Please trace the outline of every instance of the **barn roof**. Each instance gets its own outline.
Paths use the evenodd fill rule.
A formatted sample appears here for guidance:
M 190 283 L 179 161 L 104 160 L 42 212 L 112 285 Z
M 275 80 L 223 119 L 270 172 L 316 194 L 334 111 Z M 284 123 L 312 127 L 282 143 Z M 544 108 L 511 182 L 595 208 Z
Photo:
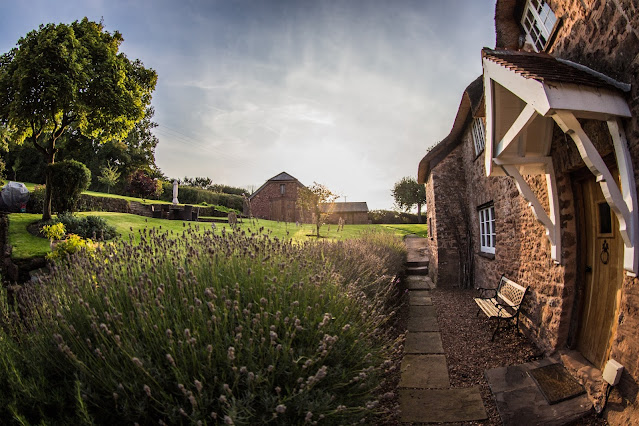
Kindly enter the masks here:
M 282 172 L 277 175 L 269 179 L 259 188 L 249 196 L 249 200 L 255 196 L 270 182 L 296 182 L 303 186 L 296 178 L 286 172 Z
M 349 213 L 368 212 L 368 207 L 366 202 L 336 202 L 334 203 L 325 203 L 320 205 L 321 213 Z

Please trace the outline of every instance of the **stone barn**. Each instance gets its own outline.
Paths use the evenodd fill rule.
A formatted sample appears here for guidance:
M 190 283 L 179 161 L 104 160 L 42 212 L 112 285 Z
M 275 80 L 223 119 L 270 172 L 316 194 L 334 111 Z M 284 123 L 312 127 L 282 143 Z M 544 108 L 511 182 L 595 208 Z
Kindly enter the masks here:
M 298 194 L 298 189 L 304 187 L 297 179 L 285 172 L 282 172 L 268 180 L 248 198 L 250 205 L 250 213 L 249 210 L 249 205 L 245 203 L 244 210 L 245 215 L 251 214 L 256 218 L 279 221 L 292 222 L 301 221 L 300 215 L 296 205 Z
M 368 207 L 366 202 L 336 202 L 334 203 L 325 203 L 320 206 L 322 213 L 328 213 L 328 216 L 326 220 L 327 223 L 335 224 L 339 223 L 339 219 L 342 218 L 345 224 L 368 224 Z
M 624 366 L 617 398 L 610 400 L 604 414 L 610 424 L 639 424 L 639 278 L 639 222 L 636 177 L 639 171 L 639 5 L 631 0 L 570 0 L 558 1 L 520 0 L 497 0 L 495 9 L 496 47 L 482 50 L 483 74 L 465 89 L 450 134 L 426 154 L 419 165 L 418 180 L 426 185 L 431 279 L 439 286 L 470 286 L 495 287 L 502 273 L 530 289 L 527 299 L 523 330 L 547 355 L 566 348 L 578 350 L 587 366 L 579 371 L 596 408 L 603 407 L 601 372 L 610 359 Z

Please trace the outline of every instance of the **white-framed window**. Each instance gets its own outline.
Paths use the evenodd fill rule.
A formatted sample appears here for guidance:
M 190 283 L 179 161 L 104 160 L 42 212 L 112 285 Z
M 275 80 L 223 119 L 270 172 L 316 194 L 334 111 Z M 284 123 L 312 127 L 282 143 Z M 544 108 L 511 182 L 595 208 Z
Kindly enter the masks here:
M 472 133 L 475 150 L 475 154 L 478 155 L 484 150 L 485 142 L 485 129 L 483 120 L 479 117 L 475 117 L 473 121 L 472 128 Z
M 494 204 L 478 209 L 479 216 L 480 236 L 480 251 L 482 252 L 495 254 L 495 249 L 496 236 L 495 227 L 495 215 Z
M 537 52 L 543 51 L 551 34 L 557 20 L 556 16 L 546 2 L 542 0 L 527 0 L 521 22 L 527 34 L 527 41 L 532 44 Z
M 286 191 L 286 185 L 284 184 L 280 184 L 280 191 L 281 195 L 285 195 Z

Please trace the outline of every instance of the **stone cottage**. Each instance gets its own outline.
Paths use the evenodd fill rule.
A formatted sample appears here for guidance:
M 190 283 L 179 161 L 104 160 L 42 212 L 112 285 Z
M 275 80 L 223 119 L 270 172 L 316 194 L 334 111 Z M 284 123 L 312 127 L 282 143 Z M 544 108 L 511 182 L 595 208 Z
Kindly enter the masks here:
M 296 178 L 285 172 L 283 172 L 269 179 L 248 198 L 250 205 L 250 213 L 256 218 L 279 221 L 292 222 L 301 221 L 300 214 L 296 206 L 298 189 L 304 187 Z M 249 215 L 249 206 L 245 202 L 244 211 L 244 215 Z
M 548 353 L 565 348 L 575 348 L 599 371 L 613 358 L 625 367 L 618 387 L 621 397 L 609 404 L 605 414 L 611 424 L 639 423 L 638 377 L 639 373 L 639 283 L 639 223 L 636 176 L 639 172 L 639 5 L 631 0 L 573 0 L 555 1 L 523 0 L 497 0 L 495 12 L 496 48 L 482 50 L 483 74 L 464 91 L 450 134 L 429 151 L 419 164 L 418 180 L 426 185 L 432 280 L 439 286 L 495 286 L 502 273 L 531 289 L 523 328 L 532 340 Z
M 328 213 L 326 220 L 327 223 L 335 224 L 339 223 L 339 218 L 343 219 L 344 224 L 368 224 L 368 207 L 366 202 L 335 202 L 333 203 L 325 203 L 320 206 L 321 213 Z

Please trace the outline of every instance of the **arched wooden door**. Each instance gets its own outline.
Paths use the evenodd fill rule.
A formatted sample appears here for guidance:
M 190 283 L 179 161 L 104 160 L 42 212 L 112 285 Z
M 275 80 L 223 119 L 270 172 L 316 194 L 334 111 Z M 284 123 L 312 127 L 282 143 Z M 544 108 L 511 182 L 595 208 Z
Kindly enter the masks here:
M 594 177 L 583 181 L 581 188 L 583 204 L 582 209 L 581 244 L 584 251 L 582 256 L 584 284 L 580 321 L 578 329 L 577 349 L 597 368 L 602 369 L 609 356 L 610 348 L 616 326 L 623 276 L 623 241 L 619 233 L 619 224 L 616 217 L 605 200 L 599 184 Z M 615 179 L 619 175 L 614 173 Z

